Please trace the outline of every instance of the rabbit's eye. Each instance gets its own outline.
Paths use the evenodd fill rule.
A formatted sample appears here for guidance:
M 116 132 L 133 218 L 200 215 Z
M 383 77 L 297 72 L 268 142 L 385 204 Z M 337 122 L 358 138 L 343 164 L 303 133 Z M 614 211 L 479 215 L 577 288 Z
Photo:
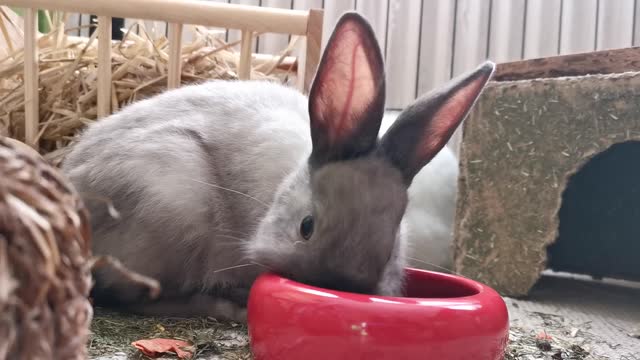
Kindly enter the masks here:
M 302 221 L 300 225 L 300 234 L 306 241 L 310 238 L 313 233 L 314 227 L 314 220 L 312 215 L 307 215 Z

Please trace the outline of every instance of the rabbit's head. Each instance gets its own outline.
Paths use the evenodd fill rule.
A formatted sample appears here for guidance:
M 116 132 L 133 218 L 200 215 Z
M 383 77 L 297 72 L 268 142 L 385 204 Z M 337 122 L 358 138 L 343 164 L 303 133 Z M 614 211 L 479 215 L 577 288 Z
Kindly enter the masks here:
M 404 242 L 401 235 L 401 223 L 408 201 L 407 190 L 414 176 L 442 149 L 475 102 L 494 71 L 494 64 L 488 61 L 475 70 L 451 81 L 448 85 L 421 98 L 403 111 L 394 124 L 380 140 L 378 136 L 385 105 L 385 70 L 381 52 L 371 26 L 357 13 L 347 13 L 340 18 L 327 44 L 309 95 L 309 110 L 312 144 L 312 152 L 296 172 L 289 175 L 278 189 L 272 205 L 246 249 L 251 260 L 290 278 L 313 285 L 352 292 L 387 294 L 397 294 L 402 283 Z

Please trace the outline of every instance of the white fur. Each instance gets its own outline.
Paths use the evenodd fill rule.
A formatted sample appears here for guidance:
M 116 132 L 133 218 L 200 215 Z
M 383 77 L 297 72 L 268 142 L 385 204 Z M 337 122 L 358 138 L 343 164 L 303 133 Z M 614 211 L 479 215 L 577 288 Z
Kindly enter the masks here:
M 458 172 L 458 160 L 454 152 L 446 145 L 415 177 L 409 189 L 409 203 L 404 218 L 406 225 L 406 229 L 409 263 L 413 267 L 438 271 L 451 270 L 453 265 L 453 231 L 457 190 Z M 392 112 L 387 112 L 383 119 L 380 132 L 382 136 L 397 118 L 398 113 Z

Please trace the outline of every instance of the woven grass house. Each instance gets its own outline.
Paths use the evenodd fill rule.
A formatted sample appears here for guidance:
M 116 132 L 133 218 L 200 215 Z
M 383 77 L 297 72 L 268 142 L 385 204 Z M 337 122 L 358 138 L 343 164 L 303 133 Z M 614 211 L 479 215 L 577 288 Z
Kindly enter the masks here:
M 640 280 L 640 222 L 640 174 L 636 165 L 640 159 L 640 63 L 640 49 L 633 48 L 517 62 L 499 66 L 493 82 L 488 87 L 465 124 L 461 151 L 460 178 L 455 231 L 456 271 L 493 286 L 503 294 L 511 296 L 525 296 L 546 269 L 565 272 L 629 280 Z

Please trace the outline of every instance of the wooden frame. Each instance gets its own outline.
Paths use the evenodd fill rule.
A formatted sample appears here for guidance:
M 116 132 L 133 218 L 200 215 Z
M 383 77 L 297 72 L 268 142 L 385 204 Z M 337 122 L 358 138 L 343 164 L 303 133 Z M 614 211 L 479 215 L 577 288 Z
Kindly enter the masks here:
M 315 9 L 304 11 L 208 2 L 196 0 L 129 0 L 122 2 L 107 0 L 3 0 L 3 5 L 25 8 L 24 46 L 25 50 L 24 74 L 25 88 L 25 135 L 27 144 L 36 148 L 39 119 L 38 88 L 37 9 L 44 9 L 97 15 L 99 19 L 98 32 L 98 94 L 97 98 L 98 118 L 106 116 L 111 113 L 111 17 L 120 17 L 169 22 L 170 53 L 167 84 L 168 88 L 178 87 L 180 83 L 181 65 L 180 59 L 182 24 L 191 24 L 242 30 L 242 37 L 238 73 L 239 79 L 249 79 L 252 55 L 252 41 L 254 33 L 279 33 L 303 36 L 304 50 L 297 60 L 298 88 L 307 93 L 320 59 L 323 11 Z
M 497 65 L 497 69 L 492 81 L 511 81 L 546 78 L 618 73 L 640 71 L 640 47 L 625 48 L 556 56 L 503 63 Z

